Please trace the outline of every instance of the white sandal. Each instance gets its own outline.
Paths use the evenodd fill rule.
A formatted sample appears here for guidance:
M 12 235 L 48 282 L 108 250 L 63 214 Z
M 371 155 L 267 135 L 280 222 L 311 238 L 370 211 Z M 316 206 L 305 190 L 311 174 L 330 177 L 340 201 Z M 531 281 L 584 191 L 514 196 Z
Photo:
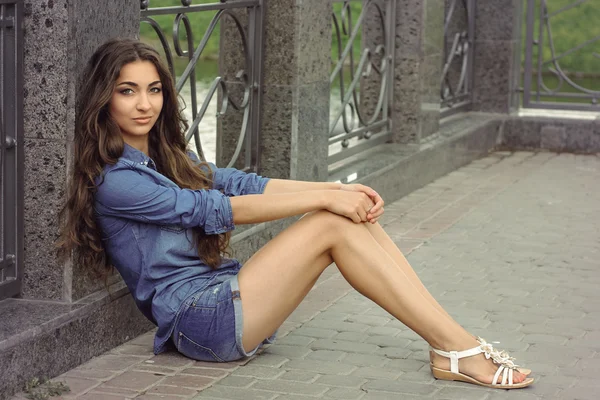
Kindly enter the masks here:
M 491 342 L 486 342 L 486 340 L 480 337 L 476 336 L 476 340 L 482 345 L 486 347 L 491 345 L 490 353 L 494 352 L 498 352 L 502 359 L 507 359 L 514 362 L 515 358 L 511 356 L 504 350 L 496 350 L 491 344 L 497 344 L 501 343 L 497 341 Z M 530 375 L 532 371 L 531 369 L 525 368 L 521 366 L 517 366 L 517 371 L 526 376 Z M 428 350 L 432 351 L 434 350 L 430 345 Z
M 433 375 L 436 379 L 467 382 L 486 387 L 504 389 L 513 389 L 526 387 L 533 383 L 534 378 L 526 378 L 523 382 L 517 383 L 513 383 L 513 372 L 519 368 L 513 361 L 514 359 L 505 352 L 496 351 L 491 344 L 487 343 L 482 339 L 478 338 L 480 345 L 474 348 L 462 351 L 453 351 L 447 352 L 432 348 L 431 349 L 437 354 L 450 359 L 450 371 L 440 369 L 430 365 Z M 491 359 L 498 367 L 491 384 L 485 383 L 463 374 L 459 372 L 459 359 L 477 355 L 483 353 L 485 354 L 486 359 Z M 500 384 L 497 383 L 501 373 L 502 375 L 502 380 Z
M 503 359 L 508 359 L 514 362 L 515 358 L 510 356 L 506 350 L 496 350 L 493 346 L 491 350 L 492 351 L 497 351 Z M 521 367 L 519 364 L 517 367 L 517 371 L 518 371 L 527 377 L 530 373 L 531 375 L 531 370 L 529 368 Z M 478 342 L 484 346 L 491 345 L 492 343 L 495 344 L 500 344 L 500 342 L 487 342 L 482 338 L 478 336 L 475 336 L 475 338 Z M 433 347 L 429 346 L 429 351 L 433 351 Z

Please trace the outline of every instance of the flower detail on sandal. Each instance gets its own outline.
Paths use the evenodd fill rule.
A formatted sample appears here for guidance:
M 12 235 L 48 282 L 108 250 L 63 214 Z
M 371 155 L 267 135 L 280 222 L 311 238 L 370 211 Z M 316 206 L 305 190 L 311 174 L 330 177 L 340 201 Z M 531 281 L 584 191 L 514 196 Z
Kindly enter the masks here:
M 506 368 L 517 369 L 519 366 L 514 363 L 515 358 L 510 356 L 506 351 L 502 350 L 498 350 L 493 347 L 491 343 L 486 342 L 484 338 L 478 337 L 477 339 L 480 344 L 479 348 L 480 347 L 484 354 L 487 359 L 492 359 L 496 363 L 505 366 Z
M 505 350 L 498 350 L 493 347 L 492 344 L 497 344 L 501 343 L 496 341 L 492 342 L 488 342 L 484 339 L 480 337 L 476 338 L 486 353 L 486 358 L 489 359 L 491 358 L 495 361 L 499 363 L 507 363 L 512 362 L 517 370 L 524 375 L 528 376 L 531 372 L 531 369 L 521 367 L 515 363 L 516 359 L 508 354 Z M 493 354 L 496 358 L 492 358 Z

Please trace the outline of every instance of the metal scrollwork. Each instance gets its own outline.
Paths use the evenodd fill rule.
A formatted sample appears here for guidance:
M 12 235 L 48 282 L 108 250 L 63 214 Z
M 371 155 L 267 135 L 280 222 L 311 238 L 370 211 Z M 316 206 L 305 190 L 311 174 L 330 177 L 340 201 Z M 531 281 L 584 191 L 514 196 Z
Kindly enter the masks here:
M 219 92 L 222 100 L 217 107 L 217 116 L 225 114 L 230 106 L 235 110 L 243 111 L 242 124 L 234 153 L 226 167 L 231 167 L 235 165 L 245 145 L 252 148 L 258 148 L 249 141 L 257 135 L 249 135 L 251 120 L 257 114 L 252 112 L 252 102 L 259 102 L 252 97 L 254 87 L 260 77 L 256 64 L 258 56 L 248 46 L 248 32 L 252 32 L 260 21 L 256 15 L 258 6 L 263 2 L 258 0 L 239 8 L 249 9 L 248 28 L 244 27 L 240 19 L 232 10 L 236 8 L 235 3 L 219 3 L 192 5 L 192 0 L 181 0 L 182 6 L 157 8 L 148 8 L 148 0 L 141 0 L 141 21 L 150 25 L 159 39 L 170 70 L 176 81 L 176 89 L 178 93 L 188 84 L 191 95 L 191 107 L 192 121 L 185 135 L 187 142 L 194 138 L 196 150 L 201 159 L 205 160 L 198 128 L 213 97 Z M 201 55 L 219 23 L 226 17 L 230 18 L 238 34 L 243 49 L 244 67 L 235 76 L 236 80 L 243 85 L 244 93 L 241 101 L 237 101 L 229 95 L 228 84 L 221 76 L 216 77 L 209 86 L 206 96 L 199 107 L 197 96 L 197 86 L 195 70 Z M 192 12 L 201 12 L 207 10 L 217 11 L 211 21 L 198 45 L 194 46 L 194 38 L 188 14 Z M 151 16 L 167 13 L 173 15 L 172 40 L 169 41 L 159 25 Z M 189 62 L 180 77 L 175 76 L 174 57 L 186 57 Z M 258 159 L 258 155 L 250 155 L 246 160 L 246 170 L 255 170 L 254 160 Z M 262 39 L 254 35 L 254 42 Z M 169 45 L 173 42 L 173 49 Z
M 591 45 L 600 41 L 600 35 L 591 38 L 557 55 L 551 22 L 552 18 L 565 13 L 584 3 L 588 3 L 588 0 L 580 0 L 572 2 L 556 11 L 550 13 L 546 0 L 540 0 L 537 5 L 539 14 L 535 14 L 536 0 L 528 0 L 527 15 L 526 49 L 525 60 L 523 106 L 531 108 L 573 109 L 598 111 L 598 101 L 600 97 L 600 91 L 587 88 L 575 82 L 573 78 L 575 71 L 567 71 L 560 65 L 560 60 L 567 56 L 582 50 L 588 49 L 592 50 Z M 549 88 L 544 71 L 555 78 L 555 87 Z M 533 54 L 534 45 L 538 47 L 536 68 L 534 71 Z M 550 52 L 550 58 L 544 61 L 544 51 L 546 45 Z M 537 37 L 534 37 L 534 26 L 537 22 L 538 29 Z M 536 78 L 536 89 L 533 91 L 533 78 Z M 591 52 L 592 57 L 600 58 L 597 53 Z M 554 101 L 543 101 L 542 99 L 556 100 Z
M 454 112 L 469 106 L 471 101 L 472 64 L 473 56 L 474 4 L 474 0 L 461 0 L 457 7 L 458 0 L 449 0 L 447 6 L 444 27 L 444 63 L 441 78 L 441 105 L 444 113 Z
M 338 58 L 334 61 L 334 67 L 330 77 L 330 84 L 339 83 L 339 100 L 330 119 L 330 133 L 329 146 L 340 142 L 344 151 L 328 158 L 330 163 L 356 153 L 361 149 L 380 143 L 389 137 L 388 110 L 390 92 L 391 70 L 390 63 L 394 57 L 389 56 L 393 49 L 390 30 L 394 26 L 390 21 L 395 1 L 386 1 L 382 8 L 384 1 L 370 0 L 362 2 L 362 9 L 353 26 L 352 1 L 334 1 L 343 3 L 338 15 L 332 12 L 332 23 L 334 35 L 334 47 L 337 51 Z M 379 43 L 370 48 L 362 48 L 359 60 L 355 63 L 353 44 L 364 25 L 367 15 L 371 15 L 371 21 L 376 20 L 377 28 L 382 34 L 384 43 Z M 361 87 L 361 80 L 366 78 L 378 82 L 378 93 L 375 104 L 366 105 L 360 93 Z M 350 140 L 354 138 L 367 139 L 373 138 L 376 131 L 378 140 L 368 145 L 350 147 Z M 349 78 L 345 77 L 345 66 L 348 70 Z M 348 38 L 344 47 L 342 37 Z M 373 75 L 377 75 L 375 80 Z

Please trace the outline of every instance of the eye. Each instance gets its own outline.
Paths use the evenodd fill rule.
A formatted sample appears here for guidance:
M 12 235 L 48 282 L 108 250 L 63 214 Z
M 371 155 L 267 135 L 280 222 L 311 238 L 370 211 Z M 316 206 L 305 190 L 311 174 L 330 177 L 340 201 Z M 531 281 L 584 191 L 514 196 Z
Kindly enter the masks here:
M 121 90 L 120 93 L 126 95 L 132 94 L 133 92 L 133 90 L 129 88 L 128 88 Z
M 163 90 L 159 87 L 153 87 L 152 89 L 151 87 L 151 92 L 154 93 L 159 93 Z

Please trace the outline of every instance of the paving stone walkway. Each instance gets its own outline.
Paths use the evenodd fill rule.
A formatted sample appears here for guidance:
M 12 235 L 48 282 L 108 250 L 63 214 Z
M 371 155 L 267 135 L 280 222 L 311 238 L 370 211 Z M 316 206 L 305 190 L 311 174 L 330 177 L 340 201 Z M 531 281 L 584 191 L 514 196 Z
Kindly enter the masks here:
M 145 334 L 55 379 L 67 383 L 72 391 L 62 398 L 87 400 L 124 398 L 183 400 L 193 398 L 210 400 L 237 399 L 293 400 L 324 399 L 368 400 L 395 399 L 462 399 L 485 400 L 508 399 L 599 399 L 600 384 L 600 157 L 521 152 L 515 153 L 497 152 L 458 170 L 386 207 L 385 229 L 405 253 L 427 287 L 452 316 L 471 331 L 490 340 L 501 341 L 500 347 L 511 351 L 520 363 L 533 369 L 538 380 L 533 387 L 516 391 L 491 390 L 466 384 L 433 380 L 429 370 L 426 343 L 399 322 L 351 289 L 333 267 L 328 270 L 297 311 L 283 325 L 278 342 L 254 358 L 237 363 L 217 364 L 195 362 L 172 352 L 156 356 L 151 353 L 152 332 Z

